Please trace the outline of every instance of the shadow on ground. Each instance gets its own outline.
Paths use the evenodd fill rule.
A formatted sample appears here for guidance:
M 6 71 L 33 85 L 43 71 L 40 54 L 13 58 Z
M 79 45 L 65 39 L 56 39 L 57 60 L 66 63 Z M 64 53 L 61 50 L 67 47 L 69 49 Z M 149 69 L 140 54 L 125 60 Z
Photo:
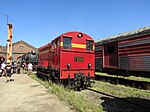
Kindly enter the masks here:
M 138 98 L 122 98 L 122 100 L 118 99 L 116 99 L 108 97 L 102 97 L 99 99 L 103 100 L 102 104 L 101 104 L 103 107 L 103 111 L 108 112 L 149 112 L 150 110 L 150 100 Z M 133 104 L 129 102 L 137 103 L 135 104 Z

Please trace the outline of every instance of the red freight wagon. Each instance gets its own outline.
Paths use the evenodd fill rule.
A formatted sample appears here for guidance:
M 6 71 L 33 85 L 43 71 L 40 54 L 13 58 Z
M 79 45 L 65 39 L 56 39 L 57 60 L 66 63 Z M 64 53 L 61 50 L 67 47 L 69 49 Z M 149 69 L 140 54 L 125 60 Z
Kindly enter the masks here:
M 39 74 L 39 72 L 43 74 L 48 73 L 48 77 L 54 81 L 61 82 L 61 83 L 77 87 L 86 86 L 90 84 L 90 79 L 95 77 L 94 76 L 95 67 L 94 60 L 94 42 L 92 38 L 86 34 L 79 32 L 69 32 L 61 35 L 55 39 L 50 43 L 44 46 L 43 46 L 39 49 L 39 53 L 38 60 L 39 64 L 37 70 Z
M 95 61 L 96 69 L 100 69 L 109 72 L 111 71 L 111 74 L 125 74 L 123 73 L 133 74 L 138 73 L 138 74 L 150 72 L 150 27 L 145 27 L 137 30 L 125 33 L 119 34 L 115 36 L 109 37 L 109 38 L 98 41 L 95 42 L 96 49 L 95 52 Z

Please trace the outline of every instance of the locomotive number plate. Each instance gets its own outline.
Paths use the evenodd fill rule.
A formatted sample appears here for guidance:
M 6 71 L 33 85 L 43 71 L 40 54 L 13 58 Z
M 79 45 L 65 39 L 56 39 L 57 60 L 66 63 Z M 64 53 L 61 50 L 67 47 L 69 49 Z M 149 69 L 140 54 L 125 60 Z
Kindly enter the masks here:
M 74 57 L 74 61 L 77 62 L 83 62 L 84 61 L 84 57 Z

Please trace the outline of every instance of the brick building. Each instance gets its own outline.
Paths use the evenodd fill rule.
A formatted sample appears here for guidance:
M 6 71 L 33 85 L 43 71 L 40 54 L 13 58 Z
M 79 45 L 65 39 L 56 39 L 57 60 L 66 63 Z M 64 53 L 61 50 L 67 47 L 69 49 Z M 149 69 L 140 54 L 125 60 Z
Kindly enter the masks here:
M 22 41 L 20 41 L 13 43 L 12 48 L 12 53 L 13 51 L 12 56 L 13 60 L 16 61 L 18 57 L 22 55 L 32 51 L 36 51 L 37 53 L 38 49 L 27 43 L 21 40 Z M 6 60 L 6 46 L 0 46 L 0 56 L 3 56 Z

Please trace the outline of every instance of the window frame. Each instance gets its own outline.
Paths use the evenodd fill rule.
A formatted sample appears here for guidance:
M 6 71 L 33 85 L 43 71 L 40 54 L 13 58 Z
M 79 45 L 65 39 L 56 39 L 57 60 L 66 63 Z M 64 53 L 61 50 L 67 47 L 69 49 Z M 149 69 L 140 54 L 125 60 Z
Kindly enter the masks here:
M 94 49 L 93 48 L 93 44 L 94 44 L 93 40 L 86 40 L 86 44 L 86 51 L 93 51 Z M 87 42 L 91 42 L 89 43 L 87 43 Z
M 63 49 L 69 50 L 72 49 L 72 37 L 69 37 L 69 36 L 63 36 L 63 46 L 62 47 L 63 47 Z M 64 40 L 64 39 L 67 39 L 68 38 L 68 39 L 71 39 L 69 40 L 69 43 L 65 43 L 65 42 L 68 42 Z M 67 47 L 67 46 L 69 46 Z M 65 42 L 64 41 L 65 41 Z

